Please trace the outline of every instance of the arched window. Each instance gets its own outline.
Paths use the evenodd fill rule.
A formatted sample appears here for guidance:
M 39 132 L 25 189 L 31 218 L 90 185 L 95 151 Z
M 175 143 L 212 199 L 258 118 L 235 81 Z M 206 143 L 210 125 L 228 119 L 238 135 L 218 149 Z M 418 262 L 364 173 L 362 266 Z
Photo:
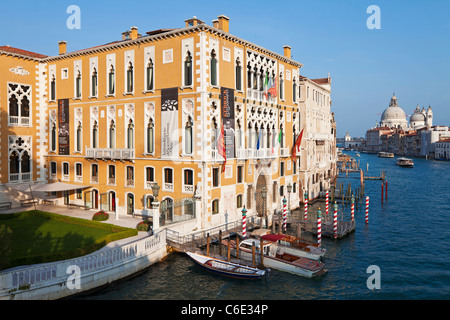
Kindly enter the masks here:
M 293 84 L 293 102 L 297 102 L 297 87 L 296 80 L 294 77 Z
M 18 174 L 19 172 L 19 167 L 20 163 L 19 160 L 19 156 L 17 152 L 15 151 L 13 151 L 10 156 L 10 174 Z
M 111 95 L 115 93 L 115 72 L 114 67 L 112 64 L 108 75 L 109 88 L 108 89 L 109 94 L 111 94 Z
M 184 78 L 185 86 L 189 86 L 192 85 L 192 57 L 190 52 L 188 50 L 187 55 L 184 64 L 184 69 L 185 75 L 184 73 L 185 79 Z
M 97 91 L 98 79 L 97 72 L 96 68 L 94 68 L 92 73 L 91 80 L 91 96 L 95 97 L 96 95 L 97 97 Z
M 212 204 L 212 214 L 218 214 L 219 212 L 219 199 L 217 199 L 213 201 Z
M 248 64 L 247 69 L 247 86 L 250 90 L 252 87 L 252 70 L 250 64 Z
M 19 116 L 18 100 L 14 94 L 12 94 L 9 100 L 9 116 Z
M 253 141 L 252 143 L 253 137 L 253 129 L 251 123 L 249 123 L 248 128 L 248 148 L 251 149 L 253 145 Z
M 130 62 L 128 66 L 127 73 L 127 93 L 132 93 L 134 88 L 133 79 L 133 64 Z
M 29 117 L 30 113 L 29 106 L 29 100 L 27 96 L 23 96 L 21 100 L 21 117 Z
M 82 127 L 81 122 L 78 122 L 78 124 L 76 132 L 76 151 L 77 151 L 81 152 L 81 148 L 82 132 Z
M 116 136 L 115 129 L 115 124 L 114 120 L 111 120 L 110 126 L 109 129 L 109 148 L 115 148 L 115 134 Z
M 284 138 L 283 125 L 280 125 L 280 130 L 279 137 L 280 147 L 283 148 L 284 146 Z
M 258 73 L 257 71 L 257 67 L 255 66 L 253 70 L 253 89 L 257 90 L 255 89 L 259 88 L 257 86 L 258 79 L 257 74 Z
M 241 123 L 238 119 L 237 124 L 237 128 L 236 141 L 236 145 L 237 149 L 243 148 L 242 147 L 242 130 Z
M 191 117 L 188 117 L 188 119 L 185 125 L 185 153 L 188 154 L 192 154 L 193 150 L 193 122 Z
M 75 97 L 77 98 L 81 98 L 81 73 L 82 72 L 78 71 L 75 86 Z
M 147 126 L 147 153 L 153 153 L 154 151 L 154 124 L 152 119 L 150 119 Z
M 94 148 L 98 148 L 98 125 L 96 120 L 92 128 L 92 147 Z
M 50 94 L 50 100 L 55 101 L 56 99 L 56 82 L 55 75 L 52 75 L 52 78 L 50 88 L 51 93 Z
M 56 125 L 57 124 L 53 123 L 51 131 L 51 151 L 56 151 Z
M 210 70 L 211 84 L 212 86 L 216 86 L 217 84 L 217 62 L 215 50 L 214 49 L 211 51 Z
M 259 91 L 263 91 L 264 89 L 264 73 L 263 69 L 260 70 L 259 79 Z
M 239 60 L 239 58 L 237 58 L 236 61 L 236 70 L 235 68 L 236 76 L 236 90 L 240 91 L 241 89 L 242 91 L 242 77 L 241 72 L 242 74 L 242 68 L 241 63 Z
M 127 148 L 130 149 L 134 148 L 134 125 L 133 120 L 130 119 L 129 122 L 127 130 Z
M 271 146 L 271 135 L 270 126 L 268 123 L 266 133 L 266 148 L 270 148 Z
M 154 77 L 154 67 L 152 59 L 149 59 L 149 61 L 147 65 L 146 72 L 147 90 L 148 91 L 150 91 L 154 89 L 154 85 L 153 81 Z
M 217 149 L 217 145 L 218 129 L 217 123 L 216 122 L 214 117 L 212 120 L 212 129 L 211 142 L 211 146 L 212 150 L 216 150 Z
M 284 82 L 282 73 L 280 73 L 279 82 L 279 96 L 281 100 L 284 99 Z
M 236 208 L 242 208 L 243 204 L 243 195 L 241 194 L 237 196 L 236 201 L 237 201 L 236 204 Z

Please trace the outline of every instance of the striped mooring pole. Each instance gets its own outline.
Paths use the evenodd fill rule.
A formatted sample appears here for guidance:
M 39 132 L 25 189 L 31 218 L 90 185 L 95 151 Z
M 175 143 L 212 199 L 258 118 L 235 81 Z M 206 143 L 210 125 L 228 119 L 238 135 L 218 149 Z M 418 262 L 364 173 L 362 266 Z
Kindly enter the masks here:
M 286 231 L 287 227 L 287 209 L 286 207 L 287 201 L 285 197 L 283 199 L 283 230 Z
M 242 237 L 245 238 L 246 238 L 246 213 L 247 211 L 244 205 L 244 208 L 242 210 Z
M 330 191 L 326 190 L 326 217 L 328 216 L 329 210 L 329 192 Z
M 338 206 L 335 200 L 334 209 L 334 213 L 333 217 L 334 221 L 334 226 L 333 230 L 334 234 L 334 239 L 337 239 L 337 212 Z
M 355 203 L 354 205 L 355 200 L 354 197 L 352 197 L 351 202 L 351 221 L 353 224 L 354 220 L 354 211 Z
M 366 196 L 366 204 L 365 219 L 365 223 L 368 224 L 369 216 L 369 196 Z
M 308 196 L 306 192 L 305 193 L 305 197 L 304 212 L 304 220 L 307 221 L 308 204 Z
M 320 207 L 317 213 L 317 233 L 318 231 L 317 237 L 318 245 L 320 248 L 321 244 L 321 214 Z

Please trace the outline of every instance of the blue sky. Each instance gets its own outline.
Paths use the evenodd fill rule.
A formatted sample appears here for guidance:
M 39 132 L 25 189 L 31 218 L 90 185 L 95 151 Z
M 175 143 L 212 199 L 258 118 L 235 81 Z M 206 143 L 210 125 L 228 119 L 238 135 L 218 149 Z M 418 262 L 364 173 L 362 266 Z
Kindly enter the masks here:
M 1 45 L 8 45 L 48 55 L 57 55 L 59 40 L 68 41 L 68 50 L 73 51 L 121 39 L 121 33 L 136 25 L 141 33 L 155 29 L 184 27 L 184 20 L 196 16 L 210 25 L 219 14 L 230 16 L 230 33 L 281 54 L 285 45 L 291 45 L 293 59 L 304 64 L 300 74 L 312 78 L 326 77 L 329 72 L 332 79 L 332 108 L 338 125 L 338 137 L 342 137 L 347 131 L 353 136 L 364 136 L 366 130 L 378 122 L 383 111 L 388 105 L 394 91 L 401 106 L 409 116 L 418 104 L 426 109 L 430 104 L 434 113 L 434 124 L 450 126 L 450 0 L 417 1 L 409 0 L 371 0 L 265 1 L 232 0 L 224 1 L 181 1 L 177 0 L 161 1 L 107 1 L 47 0 L 35 1 L 23 1 L 3 3 L 0 15 Z M 81 30 L 69 30 L 65 25 L 70 15 L 65 12 L 72 3 L 81 8 Z M 378 5 L 381 11 L 381 30 L 369 30 L 365 24 L 370 15 L 366 11 L 369 5 Z

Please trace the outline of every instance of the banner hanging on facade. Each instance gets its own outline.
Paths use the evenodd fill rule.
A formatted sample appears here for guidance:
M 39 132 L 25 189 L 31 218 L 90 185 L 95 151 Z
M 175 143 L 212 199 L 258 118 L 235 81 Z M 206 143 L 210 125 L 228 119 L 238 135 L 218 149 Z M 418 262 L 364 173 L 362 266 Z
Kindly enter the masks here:
M 235 158 L 235 125 L 234 102 L 234 89 L 225 88 L 221 87 L 221 111 L 224 128 L 226 155 L 227 159 Z
M 161 157 L 166 158 L 178 158 L 178 145 L 179 141 L 178 128 L 178 88 L 171 88 L 167 89 L 162 89 L 161 92 Z
M 59 131 L 58 135 L 59 155 L 70 155 L 70 133 L 69 110 L 69 99 L 58 99 L 58 125 Z

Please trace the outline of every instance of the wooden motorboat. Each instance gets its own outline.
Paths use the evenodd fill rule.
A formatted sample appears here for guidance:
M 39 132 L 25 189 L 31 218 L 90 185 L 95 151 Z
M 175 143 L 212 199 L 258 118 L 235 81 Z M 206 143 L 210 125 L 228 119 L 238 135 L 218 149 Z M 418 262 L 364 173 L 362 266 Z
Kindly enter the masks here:
M 397 159 L 397 165 L 404 167 L 413 167 L 414 165 L 414 163 L 411 158 L 410 160 L 409 158 L 402 157 Z
M 274 241 L 267 235 L 261 237 L 263 244 L 262 266 L 268 267 L 293 274 L 310 278 L 326 273 L 325 264 L 319 261 L 302 257 L 288 252 L 286 251 L 286 247 L 277 245 L 278 240 Z M 237 251 L 236 242 L 232 240 L 230 243 L 231 254 L 247 261 L 255 261 L 255 263 L 261 264 L 260 240 L 253 239 L 242 240 Z M 256 247 L 253 253 L 253 245 Z
M 240 279 L 258 279 L 265 275 L 265 270 L 260 270 L 260 269 L 242 265 L 226 261 L 196 253 L 190 252 L 185 252 L 196 264 L 205 269 L 211 272 L 225 276 Z
M 283 248 L 284 252 L 298 256 L 314 260 L 319 260 L 323 258 L 327 251 L 325 248 L 321 248 L 316 244 L 312 242 L 293 236 L 284 234 L 266 234 L 268 235 L 263 235 L 263 239 L 277 243 L 278 247 Z

